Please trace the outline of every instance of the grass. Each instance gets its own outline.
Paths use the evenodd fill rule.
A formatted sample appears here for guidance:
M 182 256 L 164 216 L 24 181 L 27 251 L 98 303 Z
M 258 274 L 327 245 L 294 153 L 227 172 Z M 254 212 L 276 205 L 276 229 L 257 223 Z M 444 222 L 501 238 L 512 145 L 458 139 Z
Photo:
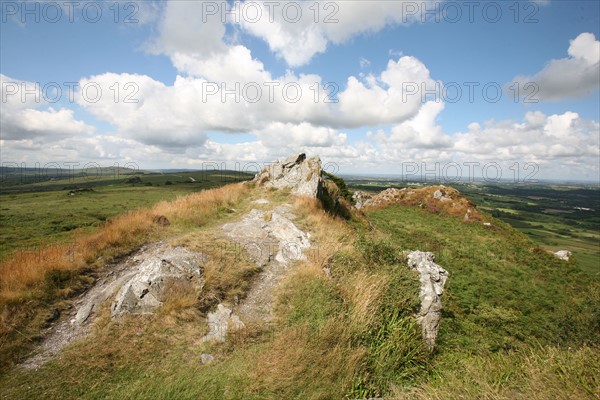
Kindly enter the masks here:
M 411 314 L 418 301 L 415 281 L 411 271 L 399 265 L 393 255 L 387 255 L 385 264 L 368 255 L 373 253 L 370 243 L 356 244 L 356 230 L 343 219 L 332 217 L 315 199 L 297 198 L 293 204 L 299 226 L 310 229 L 313 246 L 306 261 L 296 266 L 278 293 L 275 325 L 270 328 L 251 327 L 234 335 L 227 344 L 217 345 L 199 342 L 207 327 L 201 323 L 204 313 L 216 299 L 234 302 L 237 296 L 241 296 L 255 268 L 241 260 L 234 260 L 235 252 L 223 251 L 214 264 L 206 267 L 206 286 L 203 296 L 195 299 L 183 288 L 178 288 L 178 297 L 164 306 L 159 316 L 134 316 L 117 323 L 109 323 L 108 312 L 96 323 L 95 335 L 73 345 L 39 371 L 12 370 L 0 378 L 1 396 L 20 397 L 102 398 L 107 397 L 138 398 L 274 398 L 325 399 L 383 393 L 394 383 L 408 381 L 422 371 L 429 355 L 422 344 L 420 333 Z M 268 198 L 274 207 L 283 199 L 280 192 L 258 191 L 240 197 L 225 195 L 233 189 L 227 188 L 211 193 L 206 191 L 202 201 L 186 198 L 155 206 L 174 223 L 168 228 L 187 232 L 172 242 L 198 250 L 207 242 L 215 243 L 210 220 L 225 208 L 236 208 L 236 214 L 224 214 L 233 217 L 245 213 L 257 197 Z M 218 362 L 200 366 L 199 359 L 202 352 L 211 352 Z M 361 281 L 367 275 L 378 293 L 361 291 Z M 192 232 L 188 231 L 188 224 L 206 223 Z M 379 252 L 397 250 L 380 245 Z M 191 210 L 182 217 L 176 210 Z M 214 207 L 195 207 L 207 202 Z M 357 215 L 356 225 L 364 224 Z M 80 371 L 87 371 L 83 380 Z M 370 339 L 377 332 L 377 340 Z
M 453 183 L 452 186 L 477 205 L 479 209 L 487 212 L 529 236 L 537 244 L 549 250 L 555 251 L 564 249 L 572 251 L 578 259 L 579 267 L 592 271 L 597 269 L 600 256 L 600 219 L 597 212 L 600 208 L 600 189 L 596 186 L 564 186 L 501 184 L 465 183 Z M 372 192 L 379 192 L 389 187 L 422 187 L 422 183 L 393 179 L 378 180 L 350 179 L 347 183 L 352 190 L 364 190 Z M 543 211 L 547 209 L 556 209 L 567 212 L 550 215 Z M 585 211 L 577 208 L 589 208 Z
M 275 319 L 271 326 L 251 326 L 230 336 L 225 344 L 211 344 L 199 340 L 207 331 L 204 316 L 218 301 L 233 304 L 244 296 L 257 269 L 242 251 L 218 236 L 220 224 L 239 218 L 253 208 L 269 209 L 290 200 L 289 193 L 234 185 L 160 203 L 112 220 L 93 233 L 77 236 L 91 245 L 90 259 L 101 268 L 104 260 L 127 251 L 127 247 L 114 247 L 133 229 L 139 229 L 136 240 L 163 239 L 208 254 L 211 261 L 205 267 L 206 285 L 200 297 L 184 286 L 173 288 L 175 294 L 155 316 L 129 316 L 112 323 L 107 307 L 96 322 L 94 335 L 73 344 L 37 372 L 7 368 L 0 377 L 0 398 L 50 398 L 73 399 L 126 398 L 189 399 L 321 399 L 387 396 L 400 399 L 447 399 L 470 398 L 495 399 L 590 399 L 597 395 L 599 368 L 598 358 L 600 287 L 597 283 L 597 272 L 580 266 L 578 257 L 568 263 L 558 260 L 506 224 L 486 215 L 492 227 L 418 207 L 395 206 L 369 211 L 366 216 L 352 211 L 331 214 L 318 200 L 299 197 L 292 200 L 296 226 L 311 233 L 312 248 L 307 251 L 307 260 L 292 265 L 289 274 L 276 294 Z M 15 326 L 27 336 L 43 325 L 43 312 L 51 302 L 66 301 L 79 286 L 89 285 L 88 265 L 73 263 L 57 270 L 49 266 L 23 285 L 13 282 L 11 309 L 6 302 L 3 317 L 26 314 L 27 310 L 37 310 L 38 326 L 31 321 Z M 433 250 L 437 262 L 451 273 L 443 296 L 444 310 L 436 351 L 427 350 L 413 315 L 420 305 L 417 273 L 408 269 L 401 255 L 403 250 Z M 26 341 L 15 329 L 2 337 L 2 354 L 18 359 L 29 342 L 8 352 L 6 344 Z M 151 223 L 154 215 L 165 215 L 171 223 L 167 228 Z M 211 353 L 216 359 L 205 366 L 199 361 L 203 353 Z M 268 205 L 253 204 L 258 197 L 270 200 Z
M 390 243 L 402 248 L 433 251 L 439 264 L 451 273 L 443 297 L 444 309 L 434 362 L 426 377 L 420 376 L 414 386 L 395 389 L 397 398 L 440 399 L 467 398 L 510 399 L 514 398 L 541 399 L 557 398 L 574 399 L 594 398 L 598 393 L 600 328 L 598 271 L 591 271 L 576 262 L 562 262 L 538 247 L 525 236 L 498 220 L 492 220 L 492 228 L 464 223 L 459 219 L 441 216 L 433 218 L 431 212 L 407 207 L 392 206 L 385 209 L 369 211 L 368 215 L 377 229 L 388 236 Z
M 142 184 L 124 184 L 122 179 L 116 180 L 109 177 L 93 179 L 76 178 L 8 186 L 4 181 L 0 194 L 0 261 L 6 259 L 15 251 L 25 252 L 46 246 L 68 242 L 83 232 L 94 232 L 106 221 L 126 212 L 150 207 L 161 201 L 169 200 L 206 189 L 222 186 L 226 182 L 233 182 L 249 177 L 241 174 L 237 179 L 226 176 L 221 172 L 211 172 L 141 175 Z M 92 190 L 78 192 L 73 195 L 68 194 L 75 188 L 86 188 Z M 168 178 L 177 182 L 170 186 L 163 185 Z M 195 177 L 196 182 L 190 182 L 189 177 Z
M 97 231 L 77 236 L 72 244 L 56 245 L 29 252 L 20 252 L 0 264 L 0 339 L 2 359 L 1 369 L 17 361 L 31 346 L 46 323 L 45 314 L 49 308 L 66 306 L 66 301 L 90 283 L 93 271 L 116 257 L 123 255 L 149 241 L 175 234 L 191 227 L 200 227 L 221 216 L 241 200 L 247 190 L 245 185 L 235 184 L 216 189 L 207 190 L 170 201 L 163 201 L 151 208 L 129 212 L 104 223 Z M 165 216 L 172 222 L 168 228 L 158 226 L 152 222 L 157 214 Z
M 457 357 L 437 366 L 435 374 L 427 383 L 410 388 L 396 388 L 394 399 L 416 399 L 439 400 L 469 398 L 475 398 L 501 400 L 526 399 L 538 400 L 559 399 L 593 399 L 598 397 L 600 384 L 598 377 L 600 367 L 597 348 L 585 346 L 577 349 L 568 349 L 549 346 L 534 346 L 526 350 L 477 355 L 469 357 Z

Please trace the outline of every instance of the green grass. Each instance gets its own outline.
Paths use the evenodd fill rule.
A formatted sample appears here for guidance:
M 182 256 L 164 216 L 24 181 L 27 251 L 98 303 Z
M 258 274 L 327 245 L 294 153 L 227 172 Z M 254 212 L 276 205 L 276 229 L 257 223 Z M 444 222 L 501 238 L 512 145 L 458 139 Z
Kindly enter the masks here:
M 489 213 L 527 235 L 537 244 L 549 250 L 569 250 L 578 258 L 580 267 L 592 271 L 597 270 L 600 265 L 600 218 L 598 212 L 600 208 L 600 188 L 592 186 L 551 186 L 547 185 L 483 184 L 456 183 L 451 185 L 476 204 L 479 209 Z M 364 190 L 378 193 L 388 187 L 419 187 L 417 183 L 394 180 L 379 180 L 368 182 L 363 179 L 351 179 L 348 186 L 353 190 Z M 558 209 L 569 213 L 550 214 L 544 213 L 548 209 Z M 595 211 L 578 210 L 574 207 L 590 208 Z
M 172 200 L 178 197 L 205 189 L 221 186 L 227 181 L 234 181 L 234 176 L 229 177 L 220 172 L 186 173 L 139 175 L 143 183 L 135 184 L 124 184 L 122 179 L 118 181 L 109 178 L 101 179 L 90 179 L 78 178 L 59 181 L 47 181 L 23 185 L 8 186 L 9 193 L 4 186 L 0 199 L 0 260 L 11 255 L 17 249 L 29 250 L 46 245 L 69 241 L 76 230 L 92 231 L 107 220 L 131 210 L 149 207 L 162 200 Z M 72 189 L 89 187 L 93 191 L 84 191 L 69 195 Z M 193 183 L 187 179 L 191 176 L 197 178 L 197 182 Z M 168 180 L 174 181 L 173 185 L 163 185 Z M 245 180 L 250 177 L 244 174 Z M 243 177 L 239 174 L 237 180 Z
M 566 263 L 539 249 L 526 237 L 500 221 L 494 221 L 491 229 L 478 224 L 466 224 L 458 219 L 440 216 L 435 218 L 428 212 L 409 208 L 394 206 L 367 213 L 377 228 L 388 234 L 396 245 L 404 249 L 416 249 L 435 252 L 437 262 L 450 271 L 451 277 L 447 284 L 444 306 L 444 321 L 440 333 L 441 348 L 451 347 L 469 351 L 510 349 L 531 341 L 540 341 L 547 344 L 569 344 L 569 332 L 562 330 L 560 324 L 574 298 L 582 295 L 582 290 L 598 279 L 597 271 L 582 269 L 576 262 Z
M 439 399 L 475 398 L 504 399 L 593 399 L 599 383 L 600 288 L 597 271 L 583 250 L 569 263 L 558 260 L 508 224 L 492 218 L 491 228 L 409 207 L 394 206 L 367 212 L 368 222 L 358 217 L 329 226 L 348 230 L 332 247 L 338 249 L 320 260 L 297 266 L 278 291 L 275 323 L 269 328 L 250 326 L 223 344 L 208 344 L 198 341 L 206 331 L 202 298 L 178 309 L 166 308 L 156 316 L 130 316 L 117 323 L 109 323 L 108 314 L 96 324 L 95 335 L 74 344 L 39 371 L 11 370 L 0 377 L 0 398 L 56 398 L 67 399 L 138 398 L 175 399 L 306 399 L 359 398 L 398 394 L 398 398 Z M 444 309 L 436 350 L 431 354 L 425 347 L 413 316 L 419 305 L 417 275 L 406 267 L 401 255 L 402 250 L 434 251 L 436 262 L 450 272 L 443 298 Z M 208 236 L 198 229 L 181 242 L 193 248 Z M 265 191 L 259 195 L 276 202 L 285 201 L 287 193 Z M 309 215 L 300 215 L 298 221 L 315 230 L 310 240 L 317 244 L 317 231 Z M 216 356 L 215 363 L 201 366 L 200 355 L 206 351 Z M 251 204 L 252 196 L 230 206 L 240 213 Z M 72 276 L 55 276 L 48 283 L 59 287 Z M 227 299 L 238 293 L 233 287 L 221 285 Z M 231 216 L 225 208 L 214 217 Z
M 557 395 L 551 391 L 560 390 L 559 398 L 592 398 L 598 386 L 600 331 L 600 288 L 597 269 L 590 269 L 580 263 L 581 256 L 566 264 L 539 248 L 527 237 L 499 221 L 493 221 L 491 229 L 478 224 L 465 224 L 459 219 L 432 215 L 425 211 L 404 207 L 392 206 L 385 209 L 367 212 L 376 228 L 386 234 L 392 244 L 403 249 L 433 251 L 438 263 L 450 272 L 443 298 L 444 308 L 436 353 L 428 378 L 423 378 L 415 388 L 400 390 L 406 396 L 412 392 L 416 398 L 455 398 L 463 394 L 468 397 L 486 395 L 490 398 L 520 398 L 518 394 L 529 393 L 529 398 L 549 398 Z

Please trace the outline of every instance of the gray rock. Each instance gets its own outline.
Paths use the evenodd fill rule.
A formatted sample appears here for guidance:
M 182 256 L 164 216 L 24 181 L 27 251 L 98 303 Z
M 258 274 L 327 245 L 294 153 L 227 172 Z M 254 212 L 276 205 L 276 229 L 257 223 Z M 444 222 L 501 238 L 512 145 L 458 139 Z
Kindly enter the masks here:
M 292 156 L 283 161 L 278 161 L 268 166 L 255 176 L 254 180 L 259 186 L 272 187 L 279 189 L 289 188 L 293 194 L 306 196 L 317 197 L 322 184 L 321 175 L 321 161 L 319 157 L 312 157 L 307 159 L 305 153 Z
M 93 324 L 96 319 L 103 304 L 113 300 L 118 292 L 113 308 L 113 316 L 116 317 L 126 312 L 150 312 L 156 306 L 161 304 L 168 292 L 164 290 L 174 283 L 181 282 L 189 282 L 200 290 L 203 284 L 202 265 L 206 260 L 206 256 L 200 253 L 195 253 L 183 248 L 171 248 L 161 241 L 143 246 L 132 255 L 108 266 L 106 270 L 101 272 L 93 287 L 76 299 L 72 311 L 64 310 L 65 318 L 60 318 L 47 331 L 41 345 L 40 352 L 22 364 L 26 368 L 37 369 L 55 356 L 66 346 L 76 340 L 84 337 L 91 333 Z
M 252 202 L 255 204 L 263 205 L 270 204 L 270 201 L 266 199 L 258 199 Z
M 227 337 L 228 330 L 237 330 L 242 329 L 246 326 L 238 317 L 231 312 L 233 311 L 222 304 L 218 304 L 217 309 L 213 312 L 208 313 L 207 319 L 209 330 L 208 334 L 203 337 L 201 341 L 211 341 L 224 342 Z
M 111 308 L 112 316 L 117 317 L 124 313 L 134 313 L 139 314 L 150 313 L 162 304 L 166 299 L 167 290 L 179 282 L 190 282 L 196 289 L 200 290 L 204 284 L 202 264 L 207 260 L 204 255 L 192 252 L 182 247 L 169 248 L 158 254 L 148 256 L 139 266 L 136 272 L 128 276 L 116 296 Z
M 261 267 L 261 271 L 253 281 L 252 287 L 246 296 L 236 308 L 236 312 L 245 321 L 251 323 L 267 323 L 272 319 L 273 297 L 277 286 L 283 277 L 289 272 L 292 262 L 306 259 L 303 251 L 311 246 L 310 235 L 299 229 L 292 221 L 297 217 L 292 213 L 289 205 L 283 205 L 269 211 L 254 209 L 238 222 L 226 224 L 222 226 L 224 233 L 235 242 L 243 244 L 250 257 Z
M 214 359 L 214 358 L 215 357 L 210 354 L 205 353 L 201 354 L 201 363 L 203 364 L 207 364 L 211 363 Z
M 446 187 L 442 185 L 439 187 L 443 188 L 435 191 L 433 195 L 433 198 L 443 202 L 453 201 L 451 200 L 453 199 L 445 195 L 447 194 Z
M 560 259 L 565 261 L 569 261 L 569 260 L 572 255 L 572 254 L 570 251 L 566 250 L 560 250 L 556 252 L 555 251 L 554 256 Z
M 414 251 L 407 254 L 409 267 L 419 272 L 421 285 L 420 292 L 421 307 L 416 319 L 422 327 L 422 335 L 427 345 L 431 350 L 435 345 L 439 324 L 441 318 L 442 304 L 441 298 L 445 283 L 449 275 L 448 272 L 434 262 L 434 255 L 430 252 Z
M 222 228 L 230 238 L 239 243 L 244 244 L 246 249 L 250 256 L 258 265 L 263 266 L 273 259 L 283 264 L 287 264 L 293 261 L 306 259 L 303 250 L 310 247 L 310 242 L 308 234 L 300 230 L 288 217 L 288 207 L 279 207 L 269 212 L 256 209 L 251 210 L 242 220 L 236 223 L 225 224 Z
M 360 209 L 364 207 L 367 202 L 372 199 L 373 195 L 373 194 L 366 192 L 361 191 L 357 191 L 353 193 L 352 198 L 353 199 L 355 208 L 360 210 Z

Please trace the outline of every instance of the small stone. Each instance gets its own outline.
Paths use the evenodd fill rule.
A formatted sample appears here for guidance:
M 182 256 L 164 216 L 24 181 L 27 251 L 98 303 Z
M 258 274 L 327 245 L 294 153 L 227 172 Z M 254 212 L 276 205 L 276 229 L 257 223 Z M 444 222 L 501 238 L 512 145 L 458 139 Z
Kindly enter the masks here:
M 212 354 L 203 353 L 201 356 L 201 363 L 205 365 L 210 363 L 214 360 L 214 356 L 210 355 Z
M 269 200 L 265 199 L 258 199 L 252 202 L 255 204 L 261 204 L 259 205 L 269 204 L 270 202 Z
M 569 251 L 567 250 L 560 250 L 556 252 L 555 251 L 554 256 L 564 261 L 569 261 L 569 260 L 572 255 L 573 254 Z

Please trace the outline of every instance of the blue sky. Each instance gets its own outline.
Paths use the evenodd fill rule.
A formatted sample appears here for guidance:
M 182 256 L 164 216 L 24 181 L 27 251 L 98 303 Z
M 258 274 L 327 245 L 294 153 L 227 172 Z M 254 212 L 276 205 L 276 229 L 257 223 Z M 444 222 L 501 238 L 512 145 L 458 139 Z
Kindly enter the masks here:
M 133 161 L 143 168 L 200 168 L 205 161 L 266 162 L 303 150 L 336 164 L 345 173 L 394 173 L 410 162 L 435 164 L 498 163 L 506 172 L 513 163 L 539 165 L 539 178 L 598 180 L 600 87 L 600 2 L 592 1 L 495 2 L 388 1 L 310 2 L 276 2 L 273 14 L 262 2 L 251 1 L 235 5 L 241 12 L 236 20 L 220 16 L 224 2 L 175 1 L 163 2 L 83 2 L 72 8 L 73 23 L 63 2 L 2 2 L 0 69 L 2 84 L 1 154 L 3 163 L 94 162 L 105 166 Z M 55 104 L 22 93 L 25 88 L 34 88 L 37 82 L 40 88 L 58 86 L 65 89 Z M 286 84 L 302 88 L 302 97 L 293 104 L 280 90 Z M 257 102 L 246 102 L 241 87 L 261 87 L 262 95 Z M 208 87 L 235 90 L 243 97 L 238 103 L 233 95 L 205 94 Z M 103 89 L 95 103 L 80 92 L 85 85 Z M 411 89 L 448 89 L 447 96 L 422 96 Z M 332 87 L 338 92 L 337 103 L 323 102 Z M 295 21 L 281 9 L 301 10 L 302 18 Z M 71 101 L 67 92 L 67 82 L 79 82 Z M 274 99 L 268 99 L 266 81 L 274 86 Z M 252 12 L 261 9 L 261 20 L 254 19 Z M 336 21 L 323 23 L 329 12 Z M 515 96 L 515 88 L 531 97 Z M 128 14 L 138 22 L 125 23 Z M 469 85 L 474 88 L 472 100 L 468 95 Z M 315 102 L 315 84 L 320 88 Z M 102 10 L 97 22 L 90 21 Z

